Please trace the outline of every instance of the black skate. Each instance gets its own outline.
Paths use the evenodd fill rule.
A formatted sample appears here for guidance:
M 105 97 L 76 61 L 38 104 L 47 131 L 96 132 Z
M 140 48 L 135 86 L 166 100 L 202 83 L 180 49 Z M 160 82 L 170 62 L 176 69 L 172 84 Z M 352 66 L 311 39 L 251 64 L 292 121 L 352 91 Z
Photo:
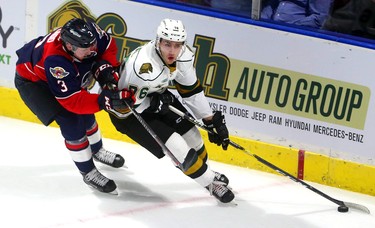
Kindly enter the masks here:
M 101 148 L 97 153 L 93 154 L 93 156 L 94 160 L 110 166 L 116 168 L 122 167 L 123 166 L 125 162 L 124 158 L 120 155 L 106 150 L 103 148 Z
M 229 180 L 225 175 L 218 172 L 214 171 L 215 175 L 214 181 L 216 181 L 223 182 L 226 187 L 229 183 Z
M 117 193 L 116 189 L 117 187 L 114 181 L 110 179 L 109 179 L 103 175 L 95 168 L 94 167 L 91 171 L 85 174 L 81 174 L 83 175 L 83 179 L 86 184 L 96 189 L 101 192 L 114 194 L 118 194 Z
M 213 181 L 211 184 L 206 187 L 206 188 L 210 193 L 212 195 L 216 197 L 219 201 L 223 203 L 227 203 L 231 202 L 234 198 L 234 195 L 232 191 L 226 186 L 224 182 L 218 181 Z

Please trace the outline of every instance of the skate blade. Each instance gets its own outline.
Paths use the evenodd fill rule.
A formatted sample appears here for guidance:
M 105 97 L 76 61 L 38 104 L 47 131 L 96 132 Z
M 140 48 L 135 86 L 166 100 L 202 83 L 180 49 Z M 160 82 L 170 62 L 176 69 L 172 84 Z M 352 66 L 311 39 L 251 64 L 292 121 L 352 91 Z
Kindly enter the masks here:
M 220 206 L 231 207 L 237 207 L 238 205 L 238 204 L 235 200 L 234 198 L 232 201 L 226 203 L 220 202 L 218 199 L 218 202 Z
M 230 204 L 227 206 L 237 207 L 238 205 L 238 204 L 234 198 L 231 202 L 230 202 L 226 204 Z
M 115 189 L 114 191 L 110 192 L 107 193 L 113 195 L 118 195 L 118 191 Z
M 92 189 L 96 191 L 95 192 L 107 194 L 114 195 L 118 195 L 117 189 L 116 189 L 111 192 L 106 192 L 100 191 L 97 189 L 91 186 L 88 187 Z

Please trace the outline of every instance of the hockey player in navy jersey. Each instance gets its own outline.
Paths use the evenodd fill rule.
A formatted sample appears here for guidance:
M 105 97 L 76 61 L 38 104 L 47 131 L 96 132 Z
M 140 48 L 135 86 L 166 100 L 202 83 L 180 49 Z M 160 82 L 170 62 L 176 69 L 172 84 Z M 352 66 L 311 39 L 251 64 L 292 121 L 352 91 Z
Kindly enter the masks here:
M 229 142 L 229 135 L 223 115 L 220 111 L 212 111 L 204 94 L 201 84 L 196 75 L 194 64 L 194 53 L 186 43 L 186 29 L 180 20 L 163 19 L 157 30 L 157 38 L 134 50 L 124 61 L 121 67 L 118 88 L 133 90 L 136 98 L 135 109 L 158 136 L 181 164 L 189 166 L 183 173 L 204 187 L 214 196 L 223 203 L 228 203 L 234 199 L 234 195 L 228 186 L 229 179 L 223 174 L 211 170 L 208 164 L 208 155 L 203 140 L 197 127 L 169 110 L 168 105 L 172 105 L 183 112 L 187 111 L 177 98 L 167 89 L 172 82 L 176 87 L 183 100 L 197 118 L 202 119 L 208 128 L 217 132 L 217 134 L 209 134 L 209 140 L 226 150 Z M 163 150 L 137 119 L 134 115 L 130 114 L 110 115 L 112 122 L 118 131 L 122 132 L 147 149 L 158 158 L 164 157 Z
M 110 112 L 126 112 L 126 108 L 123 104 L 123 99 L 132 104 L 134 97 L 132 93 L 126 90 L 119 91 L 115 89 L 117 85 L 118 75 L 114 69 L 120 65 L 117 59 L 117 46 L 112 37 L 93 22 L 86 22 L 80 19 L 75 18 L 67 22 L 63 27 L 43 36 L 39 37 L 26 44 L 16 52 L 19 58 L 16 64 L 15 85 L 23 101 L 42 123 L 47 126 L 54 121 L 59 125 L 66 147 L 70 153 L 72 159 L 82 175 L 85 183 L 101 192 L 110 193 L 117 193 L 115 182 L 101 174 L 94 164 L 93 159 L 97 161 L 116 168 L 123 166 L 125 161 L 122 156 L 104 149 L 100 132 L 94 114 L 103 109 Z M 94 77 L 104 89 L 100 94 L 89 93 L 88 89 L 95 83 Z M 110 86 L 111 90 L 105 89 Z

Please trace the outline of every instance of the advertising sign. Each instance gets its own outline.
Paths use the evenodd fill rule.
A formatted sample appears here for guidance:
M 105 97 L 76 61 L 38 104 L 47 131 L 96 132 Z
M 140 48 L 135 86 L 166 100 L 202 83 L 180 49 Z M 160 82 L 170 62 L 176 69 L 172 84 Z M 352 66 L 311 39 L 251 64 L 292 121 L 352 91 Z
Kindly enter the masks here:
M 371 100 L 372 92 L 375 88 L 375 83 L 371 72 L 375 72 L 374 51 L 363 48 L 281 31 L 209 17 L 128 1 L 58 1 L 40 0 L 37 19 L 38 34 L 46 33 L 60 26 L 73 17 L 78 17 L 93 21 L 113 35 L 119 48 L 118 58 L 121 59 L 137 47 L 156 37 L 156 29 L 160 21 L 165 18 L 179 19 L 183 21 L 188 33 L 188 43 L 196 52 L 195 64 L 198 76 L 201 81 L 212 108 L 220 110 L 225 114 L 230 131 L 232 135 L 259 140 L 270 143 L 313 151 L 335 157 L 371 164 L 375 161 L 375 140 L 371 140 L 375 135 L 374 104 Z M 11 39 L 17 39 L 22 30 L 21 26 L 15 24 L 18 20 L 12 20 L 15 15 L 4 13 L 4 9 L 15 3 L 0 5 L 3 11 L 1 23 L 3 46 L 7 44 L 7 49 L 0 49 L 2 60 L 0 64 L 10 66 L 14 57 Z
M 24 44 L 25 30 L 25 10 L 26 0 L 14 1 L 6 1 L 2 0 L 0 6 L 0 70 L 1 68 L 0 77 L 0 86 L 14 87 L 13 79 L 15 70 L 15 62 L 17 61 L 17 57 L 15 51 Z

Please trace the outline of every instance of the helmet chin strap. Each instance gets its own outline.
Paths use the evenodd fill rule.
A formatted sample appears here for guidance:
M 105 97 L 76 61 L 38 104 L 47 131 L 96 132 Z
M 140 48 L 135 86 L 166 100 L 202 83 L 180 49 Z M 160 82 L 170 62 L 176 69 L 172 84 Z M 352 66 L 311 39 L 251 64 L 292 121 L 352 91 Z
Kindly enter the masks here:
M 73 57 L 75 61 L 80 62 L 84 61 L 83 60 L 79 59 L 75 56 L 75 51 L 76 53 L 77 47 L 72 45 L 70 46 L 72 46 L 72 50 L 68 50 L 67 52 Z
M 161 56 L 160 47 L 160 39 L 162 38 L 157 37 L 155 41 L 155 48 L 157 52 L 159 55 L 160 56 Z
M 186 49 L 186 44 L 184 41 L 184 43 L 180 51 L 180 52 L 177 57 L 176 60 L 180 59 L 181 55 L 182 56 Z
M 162 61 L 165 65 L 168 65 L 164 60 L 161 53 L 159 48 L 155 46 L 155 49 L 157 54 Z
M 66 52 L 70 55 L 74 57 L 74 52 L 68 49 L 65 42 L 63 42 L 63 47 Z

